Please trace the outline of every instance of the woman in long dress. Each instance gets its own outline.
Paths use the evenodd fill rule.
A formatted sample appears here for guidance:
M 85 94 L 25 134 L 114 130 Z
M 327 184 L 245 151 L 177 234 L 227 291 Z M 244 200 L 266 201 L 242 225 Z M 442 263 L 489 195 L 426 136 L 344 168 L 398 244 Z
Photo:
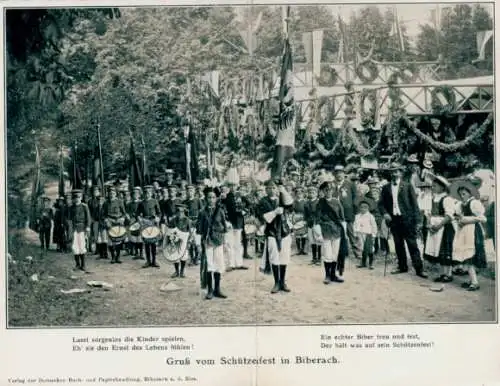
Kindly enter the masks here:
M 439 176 L 435 176 L 432 185 L 432 192 L 433 190 L 431 211 L 426 220 L 427 230 L 424 254 L 424 258 L 432 264 L 440 264 L 442 274 L 433 281 L 437 282 L 446 283 L 452 281 L 452 257 L 453 243 L 455 232 L 452 222 L 454 218 L 456 206 L 454 200 L 449 194 L 449 182 L 444 178 Z
M 458 227 L 453 244 L 453 260 L 459 264 L 464 264 L 467 268 L 470 280 L 462 284 L 463 288 L 469 291 L 476 291 L 480 288 L 477 276 L 476 268 L 485 268 L 487 264 L 484 242 L 484 234 L 482 224 L 486 224 L 485 209 L 479 198 L 478 200 L 479 195 L 476 188 L 469 182 L 464 180 L 454 184 L 454 192 L 461 200 L 461 204 L 457 216 Z

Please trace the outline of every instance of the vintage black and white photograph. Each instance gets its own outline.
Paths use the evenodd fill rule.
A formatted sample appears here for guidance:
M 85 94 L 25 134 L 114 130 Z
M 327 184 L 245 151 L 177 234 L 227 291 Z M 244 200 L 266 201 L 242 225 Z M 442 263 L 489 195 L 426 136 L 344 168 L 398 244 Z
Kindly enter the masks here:
M 9 8 L 4 11 L 5 108 L 7 217 L 6 222 L 7 328 L 73 327 L 104 327 L 455 323 L 494 323 L 497 319 L 496 257 L 495 252 L 494 3 L 342 4 L 315 5 L 244 5 L 124 7 Z

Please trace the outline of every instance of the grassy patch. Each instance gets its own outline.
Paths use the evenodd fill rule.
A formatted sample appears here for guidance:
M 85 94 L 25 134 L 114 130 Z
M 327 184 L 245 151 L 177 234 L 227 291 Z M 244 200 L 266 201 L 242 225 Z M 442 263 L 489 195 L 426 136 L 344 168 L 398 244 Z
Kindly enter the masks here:
M 67 269 L 61 268 L 59 264 L 55 264 L 56 258 L 68 258 L 51 252 L 45 255 L 41 255 L 39 247 L 28 242 L 19 234 L 9 234 L 9 252 L 15 262 L 9 262 L 8 271 L 8 322 L 10 327 L 61 326 L 80 325 L 92 307 L 92 299 L 89 294 L 76 294 L 68 295 L 60 293 L 60 289 L 83 288 L 84 283 L 76 282 L 70 278 L 71 274 Z M 33 281 L 31 278 L 35 273 L 38 277 L 38 281 Z M 25 258 L 29 256 L 33 258 L 30 260 Z

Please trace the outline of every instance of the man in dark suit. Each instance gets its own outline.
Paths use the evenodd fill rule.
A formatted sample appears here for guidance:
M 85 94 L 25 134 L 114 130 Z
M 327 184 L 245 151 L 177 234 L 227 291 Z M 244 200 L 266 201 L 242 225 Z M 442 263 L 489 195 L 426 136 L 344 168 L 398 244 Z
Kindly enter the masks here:
M 407 244 L 413 266 L 418 277 L 427 278 L 427 275 L 424 273 L 422 261 L 417 243 L 417 235 L 421 224 L 420 215 L 416 194 L 410 182 L 402 180 L 402 166 L 394 163 L 391 167 L 391 182 L 383 186 L 380 197 L 379 206 L 380 213 L 384 216 L 393 236 L 398 262 L 398 269 L 390 273 L 395 274 L 408 272 L 407 258 L 405 247 L 405 242 Z
M 344 167 L 338 164 L 334 169 L 335 178 L 338 189 L 338 198 L 343 208 L 345 220 L 347 224 L 347 234 L 353 255 L 356 256 L 361 255 L 356 251 L 359 249 L 353 229 L 353 225 L 356 212 L 355 204 L 357 201 L 358 196 L 355 183 L 346 177 Z

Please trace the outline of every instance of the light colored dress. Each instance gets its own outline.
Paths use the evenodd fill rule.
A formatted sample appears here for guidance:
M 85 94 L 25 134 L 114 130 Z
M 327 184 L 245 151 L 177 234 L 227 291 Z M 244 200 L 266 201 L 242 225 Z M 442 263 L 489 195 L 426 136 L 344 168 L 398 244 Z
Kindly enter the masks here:
M 486 258 L 484 244 L 484 234 L 483 229 L 480 223 L 473 224 L 469 224 L 459 227 L 456 232 L 453 245 L 453 260 L 459 264 L 472 264 L 479 268 L 484 268 L 486 265 Z M 472 216 L 483 218 L 485 219 L 485 211 L 484 207 L 480 201 L 474 198 L 470 198 L 466 203 L 462 203 L 460 209 L 460 214 L 467 217 Z

